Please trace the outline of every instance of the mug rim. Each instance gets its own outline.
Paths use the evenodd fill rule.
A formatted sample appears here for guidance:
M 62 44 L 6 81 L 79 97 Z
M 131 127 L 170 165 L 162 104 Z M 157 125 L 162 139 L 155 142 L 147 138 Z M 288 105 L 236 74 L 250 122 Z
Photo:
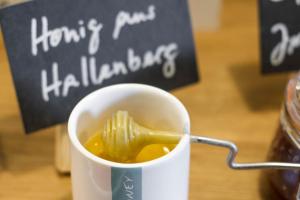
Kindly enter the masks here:
M 158 165 L 163 162 L 167 162 L 168 160 L 172 158 L 180 152 L 182 152 L 186 146 L 190 144 L 190 118 L 188 112 L 185 107 L 180 100 L 170 93 L 166 91 L 156 87 L 144 84 L 130 83 L 123 83 L 104 87 L 94 91 L 87 95 L 79 101 L 73 109 L 69 117 L 68 122 L 68 134 L 70 139 L 73 146 L 80 154 L 89 159 L 101 165 L 108 166 L 108 167 L 127 168 L 129 169 L 132 168 L 148 167 L 151 166 Z M 76 121 L 80 115 L 79 111 L 82 104 L 89 99 L 93 98 L 93 97 L 98 95 L 104 91 L 116 88 L 121 88 L 123 87 L 127 87 L 142 88 L 149 91 L 153 92 L 158 93 L 163 96 L 164 96 L 174 103 L 179 110 L 187 121 L 186 129 L 183 137 L 182 138 L 172 151 L 165 155 L 156 159 L 144 162 L 138 163 L 120 163 L 112 161 L 107 160 L 97 156 L 88 151 L 81 143 L 78 138 L 78 136 L 75 130 L 76 128 Z

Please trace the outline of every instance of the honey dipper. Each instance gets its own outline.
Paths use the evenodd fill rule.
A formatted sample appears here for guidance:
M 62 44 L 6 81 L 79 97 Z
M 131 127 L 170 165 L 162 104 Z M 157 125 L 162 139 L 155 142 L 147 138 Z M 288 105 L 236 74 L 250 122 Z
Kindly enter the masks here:
M 116 160 L 124 161 L 135 158 L 142 148 L 146 146 L 146 145 L 159 143 L 160 144 L 177 144 L 180 140 L 182 136 L 175 133 L 160 131 L 155 131 L 144 127 L 136 123 L 129 115 L 127 111 L 117 111 L 111 118 L 106 121 L 102 135 L 101 135 L 104 147 L 104 150 L 111 159 Z
M 142 126 L 135 122 L 132 117 L 130 117 L 127 111 L 116 111 L 111 118 L 106 121 L 101 138 L 103 142 L 104 150 L 109 157 L 114 160 L 123 161 L 135 158 L 140 151 L 147 145 L 152 144 L 177 144 L 183 136 L 179 134 L 166 131 L 158 131 L 149 129 Z M 237 169 L 293 169 L 300 170 L 300 164 L 293 163 L 273 162 L 251 163 L 238 163 L 234 162 L 238 149 L 234 143 L 227 141 L 204 137 L 198 136 L 190 136 L 191 143 L 202 143 L 222 147 L 228 148 L 230 151 L 227 159 L 227 163 L 231 169 Z

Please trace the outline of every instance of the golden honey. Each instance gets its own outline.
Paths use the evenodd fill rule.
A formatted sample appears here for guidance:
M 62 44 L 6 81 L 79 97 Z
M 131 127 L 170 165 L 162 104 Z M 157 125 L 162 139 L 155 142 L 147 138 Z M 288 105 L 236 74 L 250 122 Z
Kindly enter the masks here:
M 135 158 L 134 160 L 128 160 L 124 163 L 139 163 L 148 161 L 156 159 L 165 155 L 172 151 L 176 145 L 172 144 L 152 144 L 144 147 L 138 154 Z M 110 159 L 105 153 L 103 146 L 103 141 L 102 143 L 100 132 L 97 132 L 89 138 L 84 145 L 87 150 L 93 154 L 104 159 L 119 162 L 125 162 L 123 161 Z

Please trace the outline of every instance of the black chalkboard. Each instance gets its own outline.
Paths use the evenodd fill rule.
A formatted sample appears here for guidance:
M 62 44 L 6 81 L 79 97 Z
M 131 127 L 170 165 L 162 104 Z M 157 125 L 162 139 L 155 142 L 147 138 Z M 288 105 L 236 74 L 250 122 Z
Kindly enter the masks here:
M 300 69 L 300 21 L 299 23 L 300 15 L 300 0 L 259 0 L 260 8 L 260 22 L 261 24 L 260 28 L 261 32 L 261 49 L 262 71 L 263 73 L 280 72 L 285 71 L 296 70 Z
M 26 132 L 30 132 L 66 121 L 71 110 L 80 99 L 94 90 L 112 84 L 130 82 L 150 84 L 168 90 L 198 81 L 198 75 L 190 19 L 186 0 L 49 0 L 38 0 L 6 8 L 1 11 L 1 24 L 15 86 Z

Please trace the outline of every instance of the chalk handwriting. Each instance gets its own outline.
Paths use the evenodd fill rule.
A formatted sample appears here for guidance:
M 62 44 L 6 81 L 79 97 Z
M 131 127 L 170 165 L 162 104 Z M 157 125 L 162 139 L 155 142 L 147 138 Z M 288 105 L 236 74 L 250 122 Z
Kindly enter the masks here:
M 275 46 L 271 52 L 270 59 L 271 64 L 275 67 L 278 66 L 283 63 L 286 57 L 289 56 L 293 55 L 296 49 L 297 50 L 300 46 L 300 33 L 298 33 L 294 35 L 290 35 L 288 29 L 286 25 L 282 23 L 278 23 L 274 25 L 273 25 L 271 29 L 271 33 L 274 34 L 280 34 L 280 39 L 279 43 L 275 45 Z
M 55 61 L 52 65 L 50 74 L 48 74 L 47 70 L 43 69 L 41 73 L 41 84 L 42 98 L 47 103 L 50 99 L 49 94 L 53 93 L 55 97 L 66 97 L 72 88 L 85 87 L 92 85 L 100 85 L 112 78 L 118 76 L 122 76 L 142 70 L 151 67 L 162 65 L 162 76 L 167 79 L 173 78 L 176 73 L 176 65 L 175 61 L 179 53 L 178 46 L 176 43 L 171 43 L 167 45 L 160 45 L 153 51 L 147 51 L 142 55 L 138 55 L 133 48 L 127 48 L 127 61 L 113 61 L 111 64 L 105 63 L 100 66 L 97 66 L 96 59 L 93 55 L 89 57 L 85 56 L 81 57 L 80 78 L 72 74 L 67 74 L 64 78 L 60 77 L 58 64 Z
M 141 12 L 135 12 L 131 14 L 128 12 L 124 11 L 120 11 L 117 15 L 115 22 L 115 25 L 113 33 L 113 39 L 116 40 L 118 39 L 121 31 L 124 26 L 129 25 L 133 25 L 140 24 L 140 23 L 154 20 L 156 16 L 155 7 L 154 5 L 150 5 L 148 8 L 148 9 L 147 13 Z
M 32 55 L 37 56 L 39 51 L 39 45 L 41 45 L 41 49 L 45 52 L 48 52 L 52 48 L 58 47 L 63 42 L 67 44 L 72 43 L 77 43 L 85 39 L 89 36 L 89 42 L 88 51 L 90 55 L 94 55 L 98 51 L 100 44 L 100 32 L 103 28 L 103 24 L 99 23 L 96 19 L 90 19 L 85 26 L 84 20 L 79 20 L 77 29 L 65 26 L 57 27 L 59 28 L 49 29 L 48 19 L 44 15 L 41 19 L 41 32 L 38 36 L 38 21 L 35 17 L 31 21 L 31 51 Z
M 61 45 L 72 44 L 76 44 L 83 40 L 88 40 L 88 55 L 82 55 L 80 58 L 80 73 L 76 75 L 70 73 L 65 75 L 60 74 L 59 65 L 57 62 L 53 62 L 49 73 L 46 68 L 41 71 L 41 91 L 42 99 L 46 102 L 50 102 L 50 96 L 59 97 L 67 97 L 72 89 L 80 87 L 98 86 L 103 84 L 110 79 L 117 76 L 124 76 L 128 74 L 137 72 L 143 69 L 160 66 L 162 66 L 161 71 L 163 77 L 167 79 L 173 78 L 176 73 L 176 59 L 179 53 L 178 45 L 174 42 L 167 45 L 160 45 L 153 51 L 147 50 L 140 56 L 132 47 L 127 49 L 125 61 L 120 61 L 114 60 L 110 63 L 104 63 L 99 66 L 94 55 L 99 51 L 100 45 L 101 31 L 105 25 L 92 18 L 86 21 L 82 20 L 78 20 L 77 25 L 72 27 L 65 26 L 55 27 L 50 27 L 47 16 L 43 16 L 39 19 L 35 18 L 31 19 L 31 52 L 33 56 L 37 56 L 39 52 L 47 52 Z M 133 12 L 121 11 L 116 15 L 115 24 L 112 35 L 114 40 L 118 39 L 122 30 L 127 26 L 138 25 L 145 22 L 155 20 L 156 16 L 155 5 L 149 5 L 146 12 L 137 11 Z

